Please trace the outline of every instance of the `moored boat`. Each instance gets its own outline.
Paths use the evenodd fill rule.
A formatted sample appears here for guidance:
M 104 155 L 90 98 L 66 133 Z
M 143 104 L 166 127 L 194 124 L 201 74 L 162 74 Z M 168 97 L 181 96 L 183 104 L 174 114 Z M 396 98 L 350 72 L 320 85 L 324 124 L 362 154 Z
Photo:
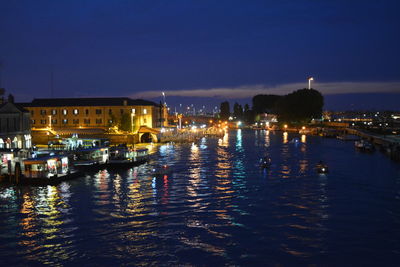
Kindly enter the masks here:
M 86 170 L 93 170 L 105 167 L 106 164 L 109 163 L 109 148 L 105 147 L 93 147 L 95 148 L 90 148 L 78 150 L 73 153 L 73 166 L 76 168 Z
M 70 170 L 69 161 L 67 156 L 53 155 L 55 156 L 48 156 L 36 158 L 30 158 L 23 161 L 24 169 L 21 181 L 22 184 L 42 185 L 55 184 L 59 183 L 66 180 L 79 176 L 79 172 L 73 171 Z
M 116 147 L 111 147 L 109 156 L 110 156 L 108 165 L 112 167 L 121 167 L 126 166 L 128 167 L 142 164 L 146 162 L 148 158 L 148 149 L 146 148 L 139 149 L 129 148 L 126 146 L 118 146 Z
M 360 141 L 355 141 L 355 147 L 360 150 L 362 151 L 371 152 L 375 150 L 375 149 L 372 143 L 369 142 L 365 140 L 358 140 Z

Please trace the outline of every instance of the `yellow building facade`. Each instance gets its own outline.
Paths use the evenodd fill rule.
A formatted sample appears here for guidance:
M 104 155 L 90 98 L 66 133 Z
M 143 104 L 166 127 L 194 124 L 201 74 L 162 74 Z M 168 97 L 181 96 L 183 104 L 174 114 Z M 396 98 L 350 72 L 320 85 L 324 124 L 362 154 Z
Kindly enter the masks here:
M 31 117 L 31 123 L 32 129 L 40 129 L 47 128 L 56 129 L 93 128 L 108 129 L 113 126 L 119 124 L 124 116 L 130 126 L 129 131 L 134 132 L 138 130 L 142 125 L 151 128 L 160 128 L 162 122 L 161 118 L 162 114 L 160 111 L 161 107 L 154 102 L 143 100 L 136 100 L 128 98 L 57 98 L 55 99 L 36 99 L 29 103 L 23 105 L 25 109 L 29 110 Z

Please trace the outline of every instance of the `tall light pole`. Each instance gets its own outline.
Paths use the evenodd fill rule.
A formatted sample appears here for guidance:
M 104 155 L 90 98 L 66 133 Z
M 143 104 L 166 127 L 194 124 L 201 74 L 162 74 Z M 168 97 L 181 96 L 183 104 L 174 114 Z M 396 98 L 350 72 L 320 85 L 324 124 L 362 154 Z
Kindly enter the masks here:
M 313 77 L 308 77 L 308 89 L 311 89 L 311 81 L 315 80 L 314 79 Z
M 165 92 L 162 92 L 164 105 L 166 105 L 165 94 Z

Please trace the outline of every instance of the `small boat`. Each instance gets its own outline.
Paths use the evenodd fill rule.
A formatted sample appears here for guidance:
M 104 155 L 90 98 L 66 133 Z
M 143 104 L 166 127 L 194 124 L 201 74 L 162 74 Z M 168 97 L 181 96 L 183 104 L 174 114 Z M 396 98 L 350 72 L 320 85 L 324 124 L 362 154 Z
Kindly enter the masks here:
M 265 158 L 261 158 L 260 161 L 260 167 L 263 168 L 269 168 L 271 165 L 271 159 L 268 157 L 263 157 Z
M 356 135 L 350 135 L 346 134 L 348 135 L 341 135 L 337 136 L 337 140 L 338 139 L 345 141 L 356 141 L 360 140 L 360 137 Z
M 329 172 L 329 168 L 328 168 L 327 164 L 326 164 L 321 161 L 316 165 L 316 171 L 321 174 L 324 174 Z
M 294 138 L 288 143 L 295 144 L 299 144 L 300 143 L 300 139 L 298 138 Z
M 167 176 L 171 174 L 172 173 L 172 169 L 167 165 L 166 164 L 161 166 L 152 168 L 152 173 L 153 177 L 163 177 L 167 175 Z
M 21 181 L 23 184 L 42 185 L 56 184 L 62 181 L 70 179 L 79 176 L 80 172 L 71 171 L 69 167 L 69 161 L 67 156 L 53 155 L 55 156 L 49 156 L 34 158 L 27 159 L 23 161 L 24 167 L 23 177 Z
M 104 166 L 109 162 L 109 149 L 106 147 L 96 147 L 94 148 L 90 148 L 78 150 L 73 154 L 73 166 L 80 169 L 98 169 Z
M 372 152 L 376 149 L 375 148 L 372 143 L 369 142 L 365 140 L 359 140 L 361 141 L 356 141 L 355 144 L 355 148 L 361 150 L 361 151 Z

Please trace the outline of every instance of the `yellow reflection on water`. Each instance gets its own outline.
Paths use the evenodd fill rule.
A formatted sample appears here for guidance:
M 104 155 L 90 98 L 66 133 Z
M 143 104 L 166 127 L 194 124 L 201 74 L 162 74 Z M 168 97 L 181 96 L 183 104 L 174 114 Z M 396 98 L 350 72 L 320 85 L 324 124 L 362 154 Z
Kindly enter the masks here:
M 285 132 L 283 134 L 283 142 L 284 144 L 288 142 L 288 134 L 289 133 Z
M 302 135 L 301 136 L 301 141 L 302 143 L 306 143 L 306 135 L 304 134 Z

